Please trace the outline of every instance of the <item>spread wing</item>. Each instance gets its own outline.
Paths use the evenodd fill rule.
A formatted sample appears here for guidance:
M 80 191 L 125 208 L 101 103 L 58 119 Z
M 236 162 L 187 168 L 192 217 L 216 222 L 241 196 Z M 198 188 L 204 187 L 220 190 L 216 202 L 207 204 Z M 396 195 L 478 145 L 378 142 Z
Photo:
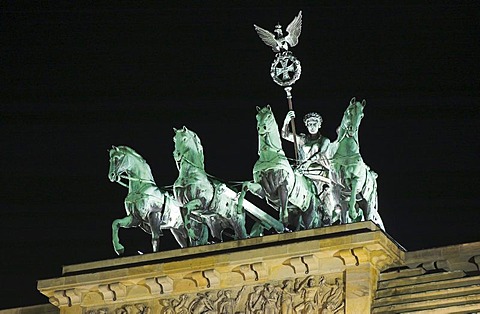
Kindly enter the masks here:
M 286 30 L 288 34 L 285 38 L 285 42 L 286 40 L 290 46 L 293 47 L 298 44 L 298 39 L 301 33 L 302 21 L 302 11 L 299 12 L 299 13 L 287 27 Z
M 275 39 L 275 35 L 272 33 L 254 24 L 254 27 L 256 31 L 260 38 L 266 45 L 271 46 L 274 51 L 279 51 L 278 44 L 277 40 Z

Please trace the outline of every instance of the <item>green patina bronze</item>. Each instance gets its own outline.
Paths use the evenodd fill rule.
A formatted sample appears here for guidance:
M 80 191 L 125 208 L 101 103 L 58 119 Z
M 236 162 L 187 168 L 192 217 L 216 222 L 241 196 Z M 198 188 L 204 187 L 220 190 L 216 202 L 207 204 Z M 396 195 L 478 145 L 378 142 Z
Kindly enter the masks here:
M 181 218 L 180 205 L 168 192 L 160 188 L 156 185 L 149 166 L 143 158 L 132 149 L 126 146 L 114 147 L 109 151 L 110 159 L 110 164 L 108 177 L 112 182 L 116 182 L 128 188 L 128 193 L 125 199 L 124 203 L 127 216 L 123 218 L 115 220 L 112 224 L 112 236 L 114 249 L 116 253 L 120 255 L 124 252 L 124 248 L 119 239 L 118 232 L 120 227 L 124 228 L 139 227 L 151 235 L 152 246 L 155 253 L 159 250 L 159 243 L 162 233 L 162 229 L 169 229 L 181 247 L 187 246 L 187 235 Z M 128 183 L 121 181 L 125 179 Z
M 378 212 L 377 189 L 376 179 L 378 175 L 365 164 L 360 154 L 360 148 L 358 136 L 359 125 L 364 115 L 363 111 L 366 104 L 365 100 L 359 102 L 353 97 L 348 107 L 344 113 L 340 127 L 338 129 L 338 136 L 336 141 L 332 145 L 333 156 L 331 160 L 331 166 L 333 170 L 333 180 L 337 183 L 336 187 L 339 192 L 340 205 L 343 209 L 348 208 L 348 216 L 344 222 L 353 222 L 365 220 L 371 220 L 384 229 L 382 220 Z
M 361 156 L 358 135 L 359 126 L 364 115 L 365 101 L 359 102 L 353 98 L 345 112 L 335 142 L 325 140 L 318 151 L 326 162 L 321 165 L 322 175 L 309 176 L 309 168 L 300 163 L 298 170 L 292 167 L 283 150 L 278 126 L 270 106 L 257 108 L 258 152 L 259 157 L 253 168 L 253 181 L 243 183 L 242 191 L 238 193 L 221 181 L 210 176 L 205 172 L 203 148 L 199 136 L 185 127 L 174 132 L 175 149 L 173 153 L 179 173 L 173 187 L 174 196 L 156 185 L 149 166 L 139 154 L 127 146 L 114 147 L 109 151 L 110 157 L 109 179 L 129 189 L 124 202 L 127 216 L 112 223 L 113 246 L 117 254 L 124 253 L 124 248 L 120 243 L 118 234 L 119 228 L 139 227 L 151 235 L 153 251 L 158 251 L 160 238 L 163 229 L 169 229 L 181 247 L 208 244 L 212 237 L 223 241 L 226 228 L 234 231 L 232 238 L 239 239 L 261 235 L 265 229 L 272 229 L 278 232 L 307 229 L 342 223 L 371 220 L 384 229 L 383 223 L 378 211 L 376 174 L 364 162 Z M 279 211 L 279 219 L 274 219 L 244 198 L 248 191 L 266 200 L 269 205 Z M 255 222 L 249 234 L 246 229 L 246 212 Z
M 253 181 L 244 183 L 239 199 L 240 205 L 247 191 L 267 200 L 268 204 L 279 211 L 280 220 L 286 228 L 296 230 L 315 228 L 329 224 L 331 218 L 328 210 L 321 201 L 319 196 L 324 191 L 317 191 L 315 184 L 311 180 L 292 168 L 283 150 L 278 126 L 270 106 L 261 109 L 257 107 L 257 127 L 259 143 L 258 152 L 259 158 L 253 167 Z
M 233 229 L 234 233 L 234 238 L 239 239 L 247 238 L 247 233 L 245 227 L 245 212 L 243 208 L 237 211 L 236 200 L 236 193 L 226 193 L 227 187 L 222 183 L 208 176 L 204 169 L 204 160 L 203 149 L 199 137 L 193 132 L 184 127 L 179 130 L 175 130 L 174 142 L 175 142 L 174 158 L 176 162 L 179 173 L 178 177 L 174 184 L 174 192 L 175 196 L 182 204 L 182 215 L 190 240 L 190 245 L 200 245 L 207 244 L 209 234 L 207 229 L 210 229 L 213 236 L 221 240 L 223 237 L 222 232 L 227 228 Z
M 175 133 L 174 140 L 175 144 L 174 157 L 180 174 L 174 184 L 174 194 L 176 198 L 182 205 L 182 217 L 189 235 L 190 245 L 202 245 L 208 242 L 209 235 L 208 230 L 210 230 L 212 236 L 222 241 L 224 230 L 228 228 L 234 230 L 233 239 L 239 239 L 258 235 L 258 229 L 265 228 L 279 230 L 283 229 L 279 222 L 245 199 L 239 206 L 238 199 L 238 193 L 224 183 L 208 175 L 204 169 L 204 161 L 203 148 L 200 140 L 196 133 L 184 127 L 180 130 L 174 129 Z M 249 234 L 247 234 L 245 221 L 247 212 L 255 222 L 255 226 Z

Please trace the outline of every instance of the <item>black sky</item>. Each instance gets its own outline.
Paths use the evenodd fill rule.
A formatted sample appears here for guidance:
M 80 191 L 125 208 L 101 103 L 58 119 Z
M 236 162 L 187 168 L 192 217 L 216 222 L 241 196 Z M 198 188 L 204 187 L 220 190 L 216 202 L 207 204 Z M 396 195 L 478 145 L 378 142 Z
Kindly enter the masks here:
M 453 4 L 352 5 L 299 3 L 286 6 L 209 3 L 146 6 L 127 2 L 115 5 L 84 6 L 52 4 L 2 5 L 0 12 L 1 89 L 0 126 L 1 130 L 0 249 L 0 309 L 47 302 L 36 290 L 36 280 L 60 276 L 62 265 L 116 258 L 111 243 L 111 221 L 124 216 L 123 200 L 127 190 L 108 181 L 108 148 L 112 145 L 130 145 L 148 161 L 159 186 L 170 186 L 178 175 L 173 159 L 172 127 L 186 126 L 198 133 L 203 143 L 207 172 L 227 181 L 248 180 L 256 158 L 255 107 L 270 104 L 280 124 L 288 110 L 283 90 L 272 82 L 268 73 L 274 53 L 259 40 L 253 28 L 254 23 L 271 30 L 277 22 L 287 25 L 299 11 L 303 9 L 303 28 L 299 44 L 292 50 L 302 63 L 302 76 L 294 87 L 294 105 L 298 116 L 317 110 L 324 118 L 322 133 L 333 140 L 343 112 L 352 96 L 368 101 L 360 131 L 361 153 L 366 163 L 378 173 L 379 210 L 389 234 L 409 251 L 480 240 L 479 155 L 478 127 L 480 123 L 479 106 L 479 5 L 472 1 Z M 150 251 L 149 237 L 139 230 L 122 230 L 120 234 L 129 254 Z M 166 235 L 165 249 L 175 247 L 173 238 Z M 284 143 L 288 156 L 293 156 L 291 144 Z

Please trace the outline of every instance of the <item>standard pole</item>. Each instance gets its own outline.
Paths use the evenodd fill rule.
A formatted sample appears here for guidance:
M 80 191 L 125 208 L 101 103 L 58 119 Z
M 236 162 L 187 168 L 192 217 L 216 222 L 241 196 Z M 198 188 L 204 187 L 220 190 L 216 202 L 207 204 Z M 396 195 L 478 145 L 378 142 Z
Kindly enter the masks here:
M 298 148 L 297 141 L 295 123 L 293 118 L 290 122 L 293 136 L 294 149 L 295 153 L 295 162 L 298 166 L 299 163 L 298 156 Z M 292 96 L 291 92 L 292 88 L 291 86 L 287 86 L 289 87 L 285 87 L 284 89 L 287 95 L 287 100 L 290 112 L 291 111 L 293 111 Z

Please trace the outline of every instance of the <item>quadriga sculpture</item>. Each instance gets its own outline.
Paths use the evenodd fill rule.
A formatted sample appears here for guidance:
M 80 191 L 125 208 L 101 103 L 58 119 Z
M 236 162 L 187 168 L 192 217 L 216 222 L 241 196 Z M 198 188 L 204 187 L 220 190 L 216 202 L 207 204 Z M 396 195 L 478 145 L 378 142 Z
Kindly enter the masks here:
M 159 250 L 159 243 L 162 233 L 161 229 L 169 229 L 181 247 L 187 246 L 187 236 L 181 216 L 180 205 L 169 193 L 157 187 L 155 183 L 149 166 L 143 158 L 132 149 L 126 146 L 122 146 L 116 147 L 114 146 L 109 152 L 110 157 L 109 178 L 112 182 L 116 182 L 128 188 L 128 193 L 124 202 L 127 215 L 123 218 L 115 220 L 112 224 L 112 232 L 113 244 L 115 252 L 120 255 L 124 252 L 124 247 L 119 241 L 118 231 L 120 227 L 124 228 L 139 227 L 152 236 L 151 240 L 154 253 Z M 128 180 L 128 184 L 123 182 L 122 179 Z
M 333 151 L 333 156 L 331 161 L 331 165 L 334 171 L 335 180 L 341 191 L 340 200 L 343 208 L 348 207 L 348 217 L 346 222 L 353 222 L 366 220 L 370 220 L 377 224 L 384 230 L 384 226 L 381 218 L 378 213 L 377 186 L 376 179 L 378 175 L 365 164 L 360 154 L 360 148 L 358 136 L 359 126 L 364 115 L 363 111 L 366 104 L 365 100 L 359 102 L 353 97 L 348 107 L 344 113 L 340 127 L 338 129 L 338 136 L 336 141 L 332 143 Z
M 329 210 L 324 207 L 319 197 L 322 191 L 317 191 L 314 183 L 307 177 L 293 170 L 283 151 L 278 126 L 270 106 L 262 108 L 257 107 L 257 127 L 259 143 L 258 153 L 259 157 L 253 168 L 253 181 L 244 183 L 239 199 L 239 205 L 248 190 L 267 201 L 270 205 L 279 211 L 280 220 L 286 228 L 296 230 L 320 227 L 330 222 Z
M 209 235 L 208 228 L 214 237 L 222 240 L 222 233 L 227 228 L 231 228 L 234 232 L 234 238 L 241 239 L 248 237 L 245 226 L 245 211 L 243 207 L 237 209 L 237 194 L 223 183 L 208 176 L 204 169 L 204 160 L 203 149 L 198 135 L 184 126 L 181 130 L 174 129 L 175 133 L 174 139 L 175 149 L 173 154 L 180 174 L 174 184 L 174 194 L 177 200 L 182 203 L 182 215 L 190 242 L 191 246 L 207 244 Z

